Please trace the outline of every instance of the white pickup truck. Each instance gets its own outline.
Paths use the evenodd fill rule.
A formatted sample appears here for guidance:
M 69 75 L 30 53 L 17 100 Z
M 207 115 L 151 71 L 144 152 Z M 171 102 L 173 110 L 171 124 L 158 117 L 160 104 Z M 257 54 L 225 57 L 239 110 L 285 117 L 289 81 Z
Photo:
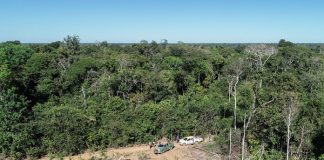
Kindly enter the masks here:
M 203 140 L 203 138 L 196 136 L 190 136 L 183 138 L 179 140 L 180 145 L 192 145 L 196 143 L 202 142 Z

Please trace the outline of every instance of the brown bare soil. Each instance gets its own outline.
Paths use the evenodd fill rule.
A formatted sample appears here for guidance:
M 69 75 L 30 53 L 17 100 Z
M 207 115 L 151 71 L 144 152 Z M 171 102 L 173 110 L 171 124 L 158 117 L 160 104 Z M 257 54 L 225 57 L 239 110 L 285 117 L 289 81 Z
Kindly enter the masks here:
M 148 159 L 151 160 L 216 160 L 221 158 L 217 155 L 212 155 L 204 151 L 199 144 L 195 145 L 183 146 L 175 143 L 175 148 L 169 151 L 162 154 L 157 155 L 153 153 L 153 147 L 151 150 L 148 145 L 142 145 L 138 146 L 121 148 L 113 149 L 113 148 L 102 151 L 92 152 L 86 152 L 82 154 L 74 156 L 64 157 L 64 160 L 87 160 L 91 159 L 96 160 L 144 160 Z M 50 160 L 50 157 L 45 157 L 40 160 Z

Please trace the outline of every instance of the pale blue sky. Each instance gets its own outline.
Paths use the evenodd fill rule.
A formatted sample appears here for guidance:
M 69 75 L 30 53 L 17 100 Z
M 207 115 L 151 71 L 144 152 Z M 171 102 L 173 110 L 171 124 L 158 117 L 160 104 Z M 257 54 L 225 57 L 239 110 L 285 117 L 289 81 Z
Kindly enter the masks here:
M 171 42 L 183 41 L 186 42 L 207 42 L 224 43 L 247 42 L 277 42 L 282 38 L 295 42 L 324 42 L 324 0 L 318 0 L 201 0 L 84 0 L 0 0 L 0 41 L 15 40 L 20 40 L 25 43 L 30 42 L 50 42 L 63 39 L 67 35 L 79 35 L 82 42 L 90 42 L 107 40 L 109 42 L 138 42 L 143 39 L 160 41 L 162 39 L 167 39 Z

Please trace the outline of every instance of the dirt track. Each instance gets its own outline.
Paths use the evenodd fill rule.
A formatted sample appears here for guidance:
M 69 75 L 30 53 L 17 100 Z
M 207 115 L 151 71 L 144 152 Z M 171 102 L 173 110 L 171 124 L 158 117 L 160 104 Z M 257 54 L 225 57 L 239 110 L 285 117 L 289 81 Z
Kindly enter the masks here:
M 214 160 L 220 159 L 216 157 L 212 157 L 208 153 L 203 151 L 204 150 L 199 149 L 199 145 L 181 146 L 179 144 L 175 144 L 175 148 L 165 153 L 157 155 L 153 153 L 153 148 L 151 149 L 150 150 L 148 145 L 143 145 L 139 146 L 129 147 L 114 149 L 108 149 L 104 151 L 92 152 L 94 153 L 88 152 L 75 156 L 65 157 L 64 160 L 87 160 L 93 158 L 103 158 L 104 160 L 108 159 L 117 160 L 140 160 L 144 159 L 159 160 L 205 160 L 216 159 Z M 44 160 L 49 160 L 49 158 L 48 157 L 41 159 Z

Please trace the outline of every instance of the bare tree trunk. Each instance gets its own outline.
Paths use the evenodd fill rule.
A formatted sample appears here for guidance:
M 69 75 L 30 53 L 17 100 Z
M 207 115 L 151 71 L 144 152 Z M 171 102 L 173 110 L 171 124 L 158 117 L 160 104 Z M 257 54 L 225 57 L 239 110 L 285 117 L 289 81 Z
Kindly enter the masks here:
M 286 160 L 289 160 L 290 144 L 290 132 L 291 118 L 292 110 L 291 112 L 291 107 L 289 107 L 289 110 L 287 124 L 287 143 L 286 156 Z
M 228 156 L 229 160 L 231 159 L 231 155 L 232 149 L 231 139 L 232 135 L 231 136 L 232 132 L 231 134 L 231 129 L 230 127 L 229 138 L 230 142 L 229 147 L 229 155 Z
M 233 85 L 232 87 L 233 80 L 231 80 L 228 84 L 228 97 L 229 103 L 231 101 L 232 91 Z
M 264 142 L 261 146 L 261 150 L 260 157 L 263 157 L 265 149 Z
M 262 59 L 260 56 L 260 60 L 259 64 L 260 62 L 260 68 L 262 74 L 263 72 L 263 66 Z M 262 78 L 263 77 L 260 77 L 259 88 L 262 88 L 262 82 L 263 84 Z
M 241 143 L 242 147 L 242 152 L 241 150 L 242 154 L 241 160 L 244 160 L 245 146 L 245 142 L 246 128 L 247 128 L 246 125 L 246 113 L 244 116 L 244 120 L 243 131 L 242 144 Z
M 230 103 L 231 100 L 231 83 L 229 83 L 228 88 L 228 99 Z
M 246 113 L 244 116 L 244 123 L 243 130 L 242 145 L 242 160 L 244 159 L 245 151 L 245 144 L 246 134 L 251 118 L 254 111 L 250 111 L 252 112 L 249 114 L 248 120 L 246 123 Z
M 291 131 L 291 125 L 294 118 L 296 114 L 298 109 L 297 106 L 297 96 L 294 94 L 290 93 L 287 105 L 288 105 L 288 110 L 286 122 L 287 128 L 287 147 L 286 160 L 289 160 L 290 152 L 290 147 Z
M 302 144 L 303 146 L 304 136 L 304 124 L 302 127 L 301 139 L 297 150 L 298 158 L 299 160 L 301 156 L 301 155 L 300 151 L 301 153 Z
M 234 85 L 234 129 L 236 132 L 237 121 L 237 117 L 236 113 L 237 107 L 237 85 L 239 81 L 239 76 L 236 76 L 236 81 Z
M 83 95 L 84 106 L 87 107 L 86 93 L 86 92 L 83 86 L 81 89 L 81 91 Z
M 248 119 L 246 123 L 246 113 L 244 116 L 244 123 L 243 130 L 242 145 L 242 160 L 244 159 L 245 151 L 245 143 L 246 133 L 248 128 L 251 121 L 251 119 L 256 110 L 255 107 L 256 99 L 256 95 L 257 94 L 253 93 L 253 102 L 249 112 Z

